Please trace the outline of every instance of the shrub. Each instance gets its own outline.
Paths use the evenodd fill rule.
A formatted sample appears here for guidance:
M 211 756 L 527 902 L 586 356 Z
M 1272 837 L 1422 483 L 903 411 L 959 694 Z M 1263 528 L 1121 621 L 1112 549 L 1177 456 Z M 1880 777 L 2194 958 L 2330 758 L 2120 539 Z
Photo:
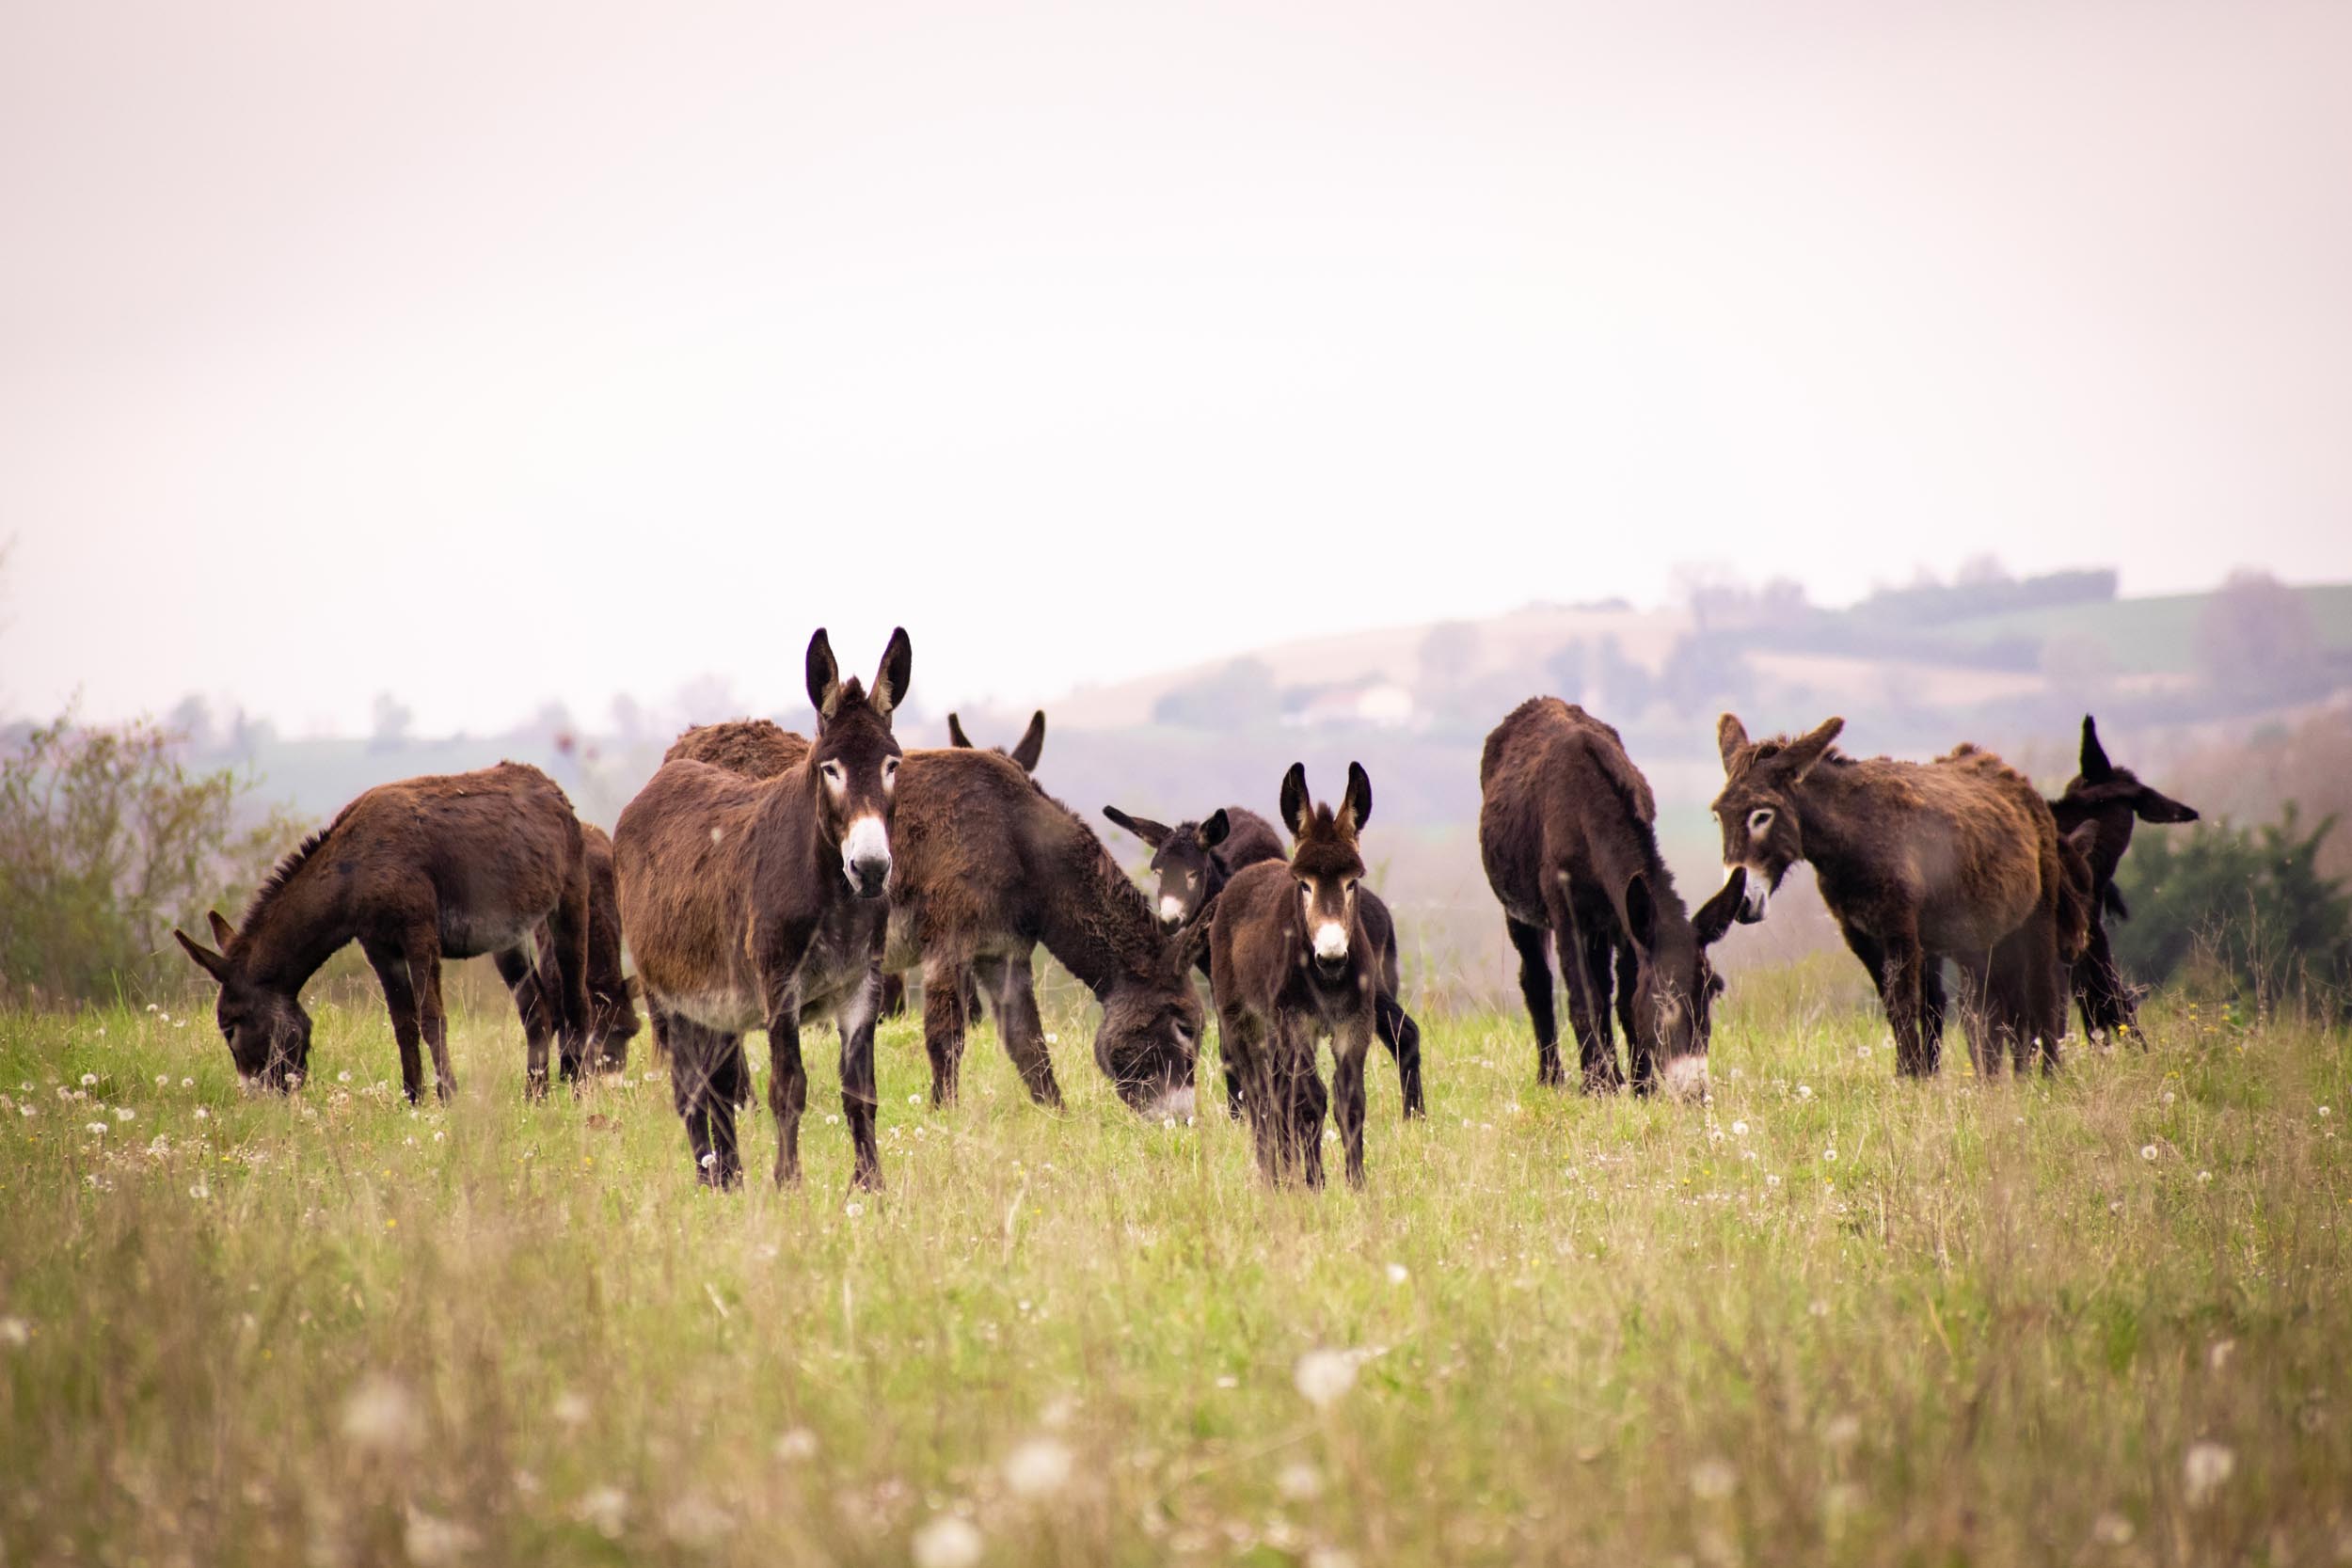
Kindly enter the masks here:
M 183 764 L 179 736 L 148 721 L 110 728 L 75 725 L 70 717 L 28 733 L 20 746 L 0 756 L 0 999 L 19 1001 L 35 991 L 85 999 L 151 987 L 182 958 L 170 952 L 169 927 L 178 922 L 199 929 L 203 911 L 255 885 L 297 826 L 275 808 L 256 817 L 246 806 L 252 781 L 231 769 L 193 773 Z

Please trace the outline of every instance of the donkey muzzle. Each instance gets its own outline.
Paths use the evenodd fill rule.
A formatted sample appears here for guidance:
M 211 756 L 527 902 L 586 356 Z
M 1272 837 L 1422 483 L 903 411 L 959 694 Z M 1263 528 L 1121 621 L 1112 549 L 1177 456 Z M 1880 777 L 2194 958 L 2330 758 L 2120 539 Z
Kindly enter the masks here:
M 865 816 L 853 822 L 842 842 L 842 861 L 844 872 L 853 893 L 860 898 L 870 899 L 884 895 L 892 864 L 886 830 L 878 816 Z

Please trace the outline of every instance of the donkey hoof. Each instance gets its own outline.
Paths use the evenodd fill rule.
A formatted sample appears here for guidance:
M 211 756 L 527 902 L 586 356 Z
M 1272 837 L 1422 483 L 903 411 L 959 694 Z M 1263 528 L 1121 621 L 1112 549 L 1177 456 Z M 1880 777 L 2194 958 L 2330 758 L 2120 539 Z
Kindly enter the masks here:
M 544 1102 L 548 1096 L 548 1081 L 546 1075 L 542 1072 L 527 1074 L 523 1093 L 527 1103 Z

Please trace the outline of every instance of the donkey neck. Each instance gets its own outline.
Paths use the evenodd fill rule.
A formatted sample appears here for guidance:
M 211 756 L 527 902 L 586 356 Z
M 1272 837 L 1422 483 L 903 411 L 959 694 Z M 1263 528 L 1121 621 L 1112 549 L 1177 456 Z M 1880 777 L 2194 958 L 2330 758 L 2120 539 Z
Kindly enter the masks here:
M 265 988 L 294 995 L 336 951 L 358 936 L 361 923 L 347 876 L 339 869 L 337 847 L 331 841 L 308 857 L 249 913 L 234 942 L 233 956 L 248 979 Z
M 1831 759 L 1817 765 L 1791 792 L 1797 805 L 1805 860 L 1814 865 L 1817 875 L 1836 881 L 1867 872 L 1875 859 L 1868 807 L 1869 784 L 1856 765 Z
M 1158 927 L 1142 895 L 1112 861 L 1096 837 L 1066 812 L 1040 796 L 1042 837 L 1053 848 L 1042 860 L 1045 881 L 1038 935 L 1052 955 L 1100 998 L 1121 979 L 1150 974 L 1164 953 Z

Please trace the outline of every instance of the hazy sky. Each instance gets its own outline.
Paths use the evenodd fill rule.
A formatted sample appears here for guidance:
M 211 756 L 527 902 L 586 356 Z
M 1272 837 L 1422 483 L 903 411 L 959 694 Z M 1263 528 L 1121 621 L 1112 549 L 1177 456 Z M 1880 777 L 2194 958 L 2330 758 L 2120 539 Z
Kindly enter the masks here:
M 903 620 L 926 706 L 993 694 L 1009 704 L 1302 633 L 1616 594 L 1662 600 L 1679 562 L 1802 578 L 1830 600 L 1991 550 L 2019 569 L 2117 563 L 2131 593 L 2198 587 L 2246 562 L 2304 579 L 2352 574 L 2352 5 L 2117 4 L 1208 5 L 331 5 L 92 0 L 0 10 L 0 534 L 16 536 L 0 608 L 0 711 L 162 709 L 191 689 L 240 701 L 293 729 L 363 725 L 374 692 L 397 690 L 426 729 L 499 726 L 555 696 L 587 718 L 715 671 L 759 708 L 799 703 L 802 646 L 819 621 L 860 669 Z

